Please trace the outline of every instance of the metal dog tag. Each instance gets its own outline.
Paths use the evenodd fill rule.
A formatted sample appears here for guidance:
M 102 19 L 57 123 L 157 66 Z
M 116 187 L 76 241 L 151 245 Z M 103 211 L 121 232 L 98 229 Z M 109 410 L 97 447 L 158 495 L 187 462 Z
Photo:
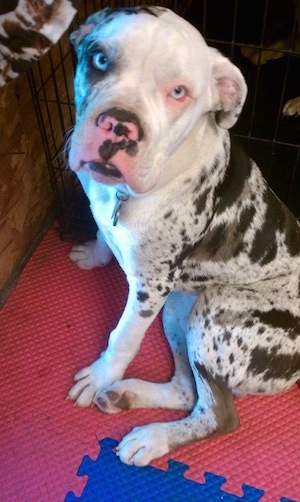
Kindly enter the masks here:
M 111 218 L 113 221 L 113 226 L 115 226 L 117 225 L 120 213 L 120 210 L 122 203 L 123 202 L 127 200 L 128 200 L 129 196 L 128 194 L 119 190 L 116 193 L 116 198 L 117 198 L 116 202 Z

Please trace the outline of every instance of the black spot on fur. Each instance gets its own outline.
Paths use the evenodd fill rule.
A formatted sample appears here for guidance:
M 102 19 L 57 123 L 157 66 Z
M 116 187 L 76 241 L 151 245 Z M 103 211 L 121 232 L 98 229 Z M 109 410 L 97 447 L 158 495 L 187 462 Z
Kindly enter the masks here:
M 276 355 L 281 348 L 282 348 L 281 345 L 275 345 L 271 347 L 270 352 L 272 355 Z
M 258 318 L 260 322 L 269 326 L 275 329 L 280 328 L 284 330 L 289 338 L 294 342 L 300 335 L 300 318 L 292 315 L 289 311 L 285 310 L 280 310 L 272 309 L 267 312 L 253 311 L 252 314 L 255 318 Z
M 289 209 L 283 206 L 285 214 L 285 223 L 284 227 L 285 237 L 285 243 L 292 257 L 300 254 L 300 227 L 297 222 L 293 214 L 289 210 Z
M 173 267 L 173 271 L 172 269 L 168 274 L 168 282 L 172 284 L 174 280 L 175 273 L 175 269 Z
M 173 213 L 173 210 L 168 211 L 167 213 L 165 213 L 163 217 L 165 218 L 163 219 L 167 219 L 170 218 Z
M 202 187 L 207 178 L 207 175 L 205 174 L 201 174 L 198 178 L 197 182 L 195 184 L 195 180 L 190 179 L 190 178 L 186 180 L 182 183 L 188 184 L 192 183 L 193 187 L 193 193 L 197 195 L 202 189 Z
M 221 246 L 222 246 L 225 239 L 226 229 L 226 225 L 225 223 L 221 223 L 221 224 L 215 227 L 213 231 L 210 232 L 207 237 L 205 245 L 205 248 L 208 254 L 208 255 L 213 256 L 217 253 Z
M 231 339 L 231 332 L 226 330 L 223 337 L 224 341 L 226 341 L 228 344 L 228 346 Z
M 265 332 L 266 328 L 265 328 L 261 326 L 261 328 L 260 326 L 257 332 L 259 335 L 263 334 Z
M 208 276 L 194 275 L 193 276 L 191 279 L 194 283 L 200 283 L 208 281 L 210 278 Z
M 229 379 L 229 375 L 225 375 L 224 377 L 217 375 L 213 376 L 206 368 L 204 365 L 200 363 L 196 361 L 195 360 L 194 365 L 200 377 L 206 380 L 210 385 L 213 389 L 216 385 L 219 389 L 223 389 L 224 390 L 228 388 L 227 383 Z
M 196 215 L 200 215 L 204 210 L 206 206 L 207 197 L 210 191 L 210 189 L 208 189 L 198 195 L 193 201 L 193 203 L 195 207 L 195 211 Z
M 229 382 L 230 375 L 228 373 L 224 375 L 224 377 L 226 388 L 228 386 L 228 382 Z
M 152 316 L 153 315 L 153 311 L 150 309 L 148 310 L 143 310 L 139 311 L 139 315 L 144 318 L 147 318 Z
M 237 228 L 237 233 L 239 232 L 243 234 L 244 234 L 247 229 L 248 229 L 250 224 L 252 221 L 256 211 L 253 205 L 244 209 L 241 214 L 239 224 Z
M 272 191 L 266 188 L 264 198 L 267 208 L 263 225 L 257 230 L 249 256 L 252 261 L 264 265 L 270 262 L 276 257 L 277 251 L 277 245 L 276 238 L 278 231 L 283 234 L 285 243 L 289 252 L 293 256 L 300 254 L 300 229 L 296 219 L 284 205 L 279 200 Z
M 138 291 L 137 294 L 137 300 L 140 302 L 144 302 L 149 298 L 149 294 L 145 292 L 141 291 Z
M 184 272 L 181 276 L 180 278 L 183 283 L 185 283 L 189 282 L 190 278 L 190 275 L 186 272 Z
M 272 215 L 272 209 L 269 203 L 268 199 L 270 199 L 266 193 L 265 198 L 268 207 L 266 212 L 264 224 L 257 230 L 252 244 L 252 248 L 249 253 L 249 257 L 253 263 L 259 262 L 262 265 L 266 265 L 275 259 L 277 253 L 277 249 L 276 234 L 278 230 L 278 226 L 273 224 L 275 215 Z
M 209 319 L 206 319 L 204 323 L 204 329 L 206 329 L 210 326 L 210 322 Z
M 228 374 L 224 377 L 217 375 L 212 376 L 207 370 L 204 365 L 200 364 L 195 360 L 194 366 L 200 377 L 208 382 L 214 397 L 214 404 L 212 408 L 215 415 L 217 426 L 214 433 L 226 432 L 230 432 L 238 427 L 239 419 L 232 401 L 232 395 L 228 387 L 227 383 L 229 379 L 229 375 Z
M 209 376 L 210 376 L 205 366 L 204 365 L 199 363 L 200 362 L 195 361 L 194 365 L 197 370 L 199 375 L 203 378 L 207 380 L 208 380 Z
M 170 288 L 169 287 L 165 287 L 161 289 L 161 296 L 164 297 L 168 296 L 170 292 Z
M 234 204 L 241 194 L 245 185 L 245 181 L 249 178 L 252 167 L 252 162 L 236 140 L 232 138 L 230 159 L 223 182 L 219 184 L 215 191 L 215 198 L 217 202 L 216 210 L 216 214 L 222 213 Z
M 252 350 L 250 363 L 248 369 L 252 374 L 264 374 L 263 378 L 265 382 L 270 379 L 282 378 L 287 380 L 291 379 L 296 372 L 300 370 L 300 353 L 292 354 L 275 354 L 269 351 L 267 348 L 257 347 Z

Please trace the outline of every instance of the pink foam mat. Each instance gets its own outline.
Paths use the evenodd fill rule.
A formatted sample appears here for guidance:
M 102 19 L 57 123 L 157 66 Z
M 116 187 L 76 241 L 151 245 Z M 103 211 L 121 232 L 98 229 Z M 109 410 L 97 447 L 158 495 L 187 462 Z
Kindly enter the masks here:
M 81 271 L 69 261 L 67 254 L 71 244 L 62 242 L 53 228 L 48 234 L 27 265 L 15 290 L 0 313 L 0 376 L 1 396 L 0 459 L 1 479 L 0 502 L 27 501 L 62 501 L 71 489 L 79 498 L 87 481 L 87 476 L 75 475 L 84 455 L 95 458 L 100 454 L 98 440 L 107 437 L 119 439 L 133 427 L 151 421 L 172 420 L 184 416 L 182 412 L 159 410 L 132 410 L 113 415 L 102 414 L 94 408 L 80 409 L 65 400 L 74 373 L 94 360 L 105 346 L 108 334 L 115 325 L 123 309 L 127 293 L 127 284 L 122 272 L 114 261 L 104 269 Z M 212 472 L 228 479 L 222 489 L 242 497 L 242 483 L 265 491 L 262 502 L 278 502 L 282 496 L 300 502 L 300 393 L 296 385 L 286 393 L 270 397 L 249 396 L 235 401 L 241 421 L 240 429 L 232 434 L 193 444 L 175 451 L 151 464 L 166 471 L 168 458 L 190 465 L 185 477 L 202 483 L 206 472 Z M 149 330 L 138 355 L 127 371 L 127 375 L 157 381 L 166 381 L 172 375 L 172 360 L 159 317 Z

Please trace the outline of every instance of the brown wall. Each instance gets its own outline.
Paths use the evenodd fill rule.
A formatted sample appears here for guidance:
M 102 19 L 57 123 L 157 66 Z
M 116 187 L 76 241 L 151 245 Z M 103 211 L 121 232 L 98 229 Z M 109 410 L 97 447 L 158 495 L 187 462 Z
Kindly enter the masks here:
M 49 226 L 53 218 L 53 197 L 50 187 L 48 174 L 40 135 L 26 75 L 21 77 L 0 89 L 0 306 L 9 294 L 26 261 Z

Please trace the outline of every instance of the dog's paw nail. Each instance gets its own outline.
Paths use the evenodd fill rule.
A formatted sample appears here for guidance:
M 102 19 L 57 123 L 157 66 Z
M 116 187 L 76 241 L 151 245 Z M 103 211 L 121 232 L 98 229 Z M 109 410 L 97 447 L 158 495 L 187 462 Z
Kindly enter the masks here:
M 108 405 L 106 400 L 102 397 L 98 397 L 94 400 L 94 404 L 99 408 L 103 410 L 104 410 L 108 409 Z

